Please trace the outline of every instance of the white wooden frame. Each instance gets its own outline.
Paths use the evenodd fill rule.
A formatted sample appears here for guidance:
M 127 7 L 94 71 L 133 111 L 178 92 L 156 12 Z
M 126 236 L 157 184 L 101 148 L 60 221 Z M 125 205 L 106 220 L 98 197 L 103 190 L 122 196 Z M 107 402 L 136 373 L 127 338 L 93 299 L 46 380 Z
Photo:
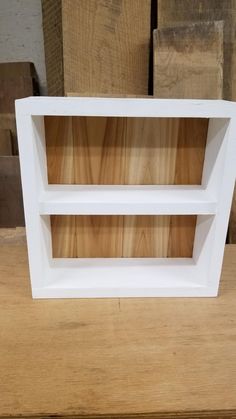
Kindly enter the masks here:
M 179 297 L 217 296 L 226 235 L 236 172 L 236 103 L 218 100 L 191 100 L 104 98 L 72 98 L 42 97 L 21 99 L 16 101 L 17 124 L 24 202 L 32 294 L 36 298 L 114 297 Z M 196 117 L 210 118 L 202 181 L 202 186 L 108 186 L 48 185 L 45 147 L 44 124 L 44 115 L 152 117 Z M 53 259 L 51 245 L 50 214 L 197 214 L 197 224 L 192 258 L 168 259 L 127 259 Z

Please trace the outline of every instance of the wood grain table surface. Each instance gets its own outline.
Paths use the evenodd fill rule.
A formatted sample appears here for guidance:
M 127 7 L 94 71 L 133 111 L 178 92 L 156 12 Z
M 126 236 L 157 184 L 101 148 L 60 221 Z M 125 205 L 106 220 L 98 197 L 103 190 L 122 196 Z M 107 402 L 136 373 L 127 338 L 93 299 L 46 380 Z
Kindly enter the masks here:
M 5 235 L 0 231 L 0 417 L 50 417 L 55 416 L 77 418 L 201 418 L 236 418 L 236 245 L 226 246 L 220 294 L 218 298 L 186 299 L 133 299 L 31 300 L 26 246 L 20 229 L 17 241 L 8 230 Z

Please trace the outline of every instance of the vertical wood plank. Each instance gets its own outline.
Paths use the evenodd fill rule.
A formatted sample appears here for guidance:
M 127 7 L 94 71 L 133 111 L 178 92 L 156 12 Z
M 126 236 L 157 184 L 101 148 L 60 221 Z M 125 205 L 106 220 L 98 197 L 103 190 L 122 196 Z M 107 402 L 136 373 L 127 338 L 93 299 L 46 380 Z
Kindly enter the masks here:
M 148 72 L 151 6 L 151 0 L 76 0 L 63 0 L 62 5 L 63 37 L 64 73 L 65 92 L 93 93 L 126 94 L 147 94 L 148 88 Z
M 42 11 L 43 25 L 44 43 L 45 57 L 46 69 L 47 83 L 48 95 L 53 96 L 60 96 L 64 95 L 64 84 L 63 61 L 63 50 L 62 27 L 62 0 L 42 0 Z

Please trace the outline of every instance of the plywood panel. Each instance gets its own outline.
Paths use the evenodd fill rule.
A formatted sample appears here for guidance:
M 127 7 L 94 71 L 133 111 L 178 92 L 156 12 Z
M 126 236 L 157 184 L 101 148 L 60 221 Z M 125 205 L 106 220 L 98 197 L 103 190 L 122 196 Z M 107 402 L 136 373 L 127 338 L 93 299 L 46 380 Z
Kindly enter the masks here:
M 179 185 L 197 185 L 201 184 L 203 167 L 205 154 L 205 148 L 207 136 L 209 119 L 187 118 L 181 118 L 179 121 L 178 136 L 176 157 L 175 174 L 174 184 Z
M 192 253 L 194 233 L 191 227 L 197 221 L 195 216 L 132 216 L 113 215 L 111 216 L 51 216 L 53 256 L 57 258 L 64 257 L 96 258 L 97 257 L 135 257 L 139 258 L 146 257 L 192 257 Z M 176 240 L 182 240 L 176 250 Z M 172 226 L 170 237 L 169 235 L 169 227 L 170 221 Z
M 222 99 L 223 75 L 223 22 L 203 22 L 201 23 L 190 23 L 185 26 L 170 27 L 161 29 L 154 31 L 155 46 L 154 51 L 154 96 L 161 98 L 181 98 L 204 99 Z
M 124 219 L 123 257 L 167 257 L 168 253 L 169 231 L 170 216 L 125 216 Z
M 126 137 L 125 146 L 125 184 L 133 184 L 137 185 L 141 184 L 174 184 L 175 174 L 176 154 L 178 135 L 179 120 L 167 118 L 127 118 L 127 129 L 125 133 Z
M 64 73 L 65 92 L 93 93 L 126 94 L 147 94 L 148 88 L 148 72 L 151 4 L 151 0 L 89 0 L 63 0 L 62 5 L 63 37 Z
M 74 154 L 75 183 L 88 184 L 124 184 L 125 176 L 126 124 L 125 118 L 94 118 L 89 117 L 87 118 L 73 117 Z
M 77 253 L 77 246 L 75 233 L 76 225 L 76 217 L 71 215 L 69 216 L 51 216 L 51 221 L 52 243 L 52 251 L 53 255 L 59 258 L 66 257 L 76 257 Z
M 200 184 L 204 157 L 208 120 L 188 119 L 122 118 L 66 117 L 46 117 L 45 121 L 48 165 L 48 177 L 50 183 L 79 184 L 131 184 L 135 185 L 150 184 Z M 125 237 L 129 237 L 128 242 L 136 241 L 136 236 L 140 234 L 140 227 L 136 232 L 137 223 L 133 220 L 133 240 L 131 236 L 131 230 L 128 223 L 120 224 L 117 228 L 122 230 Z M 162 255 L 167 254 L 167 245 L 169 238 L 169 232 L 165 221 L 162 240 L 163 246 Z M 139 244 L 139 253 L 148 256 L 145 240 Z M 148 227 L 144 237 L 150 236 L 150 218 L 142 228 Z M 69 238 L 77 234 L 77 224 L 71 223 L 70 227 L 75 229 L 74 233 L 70 233 Z M 55 227 L 64 222 L 62 217 L 58 221 L 54 221 Z M 59 236 L 55 242 L 55 246 L 61 247 Z M 114 236 L 119 236 L 116 229 L 114 229 Z M 193 237 L 195 229 L 195 221 L 193 221 Z M 94 225 L 91 218 L 90 229 Z M 178 239 L 175 244 L 178 249 L 179 244 Z M 110 246 L 111 255 L 115 254 Z M 65 229 L 69 228 L 66 221 Z M 91 241 L 91 249 L 93 246 L 93 241 Z M 144 248 L 140 249 L 143 242 Z M 136 255 L 134 247 L 131 247 Z M 191 242 L 190 251 L 193 247 Z
M 167 253 L 168 257 L 192 257 L 194 237 L 195 235 L 196 220 L 198 218 L 195 216 L 171 216 L 170 220 L 169 235 L 168 249 Z

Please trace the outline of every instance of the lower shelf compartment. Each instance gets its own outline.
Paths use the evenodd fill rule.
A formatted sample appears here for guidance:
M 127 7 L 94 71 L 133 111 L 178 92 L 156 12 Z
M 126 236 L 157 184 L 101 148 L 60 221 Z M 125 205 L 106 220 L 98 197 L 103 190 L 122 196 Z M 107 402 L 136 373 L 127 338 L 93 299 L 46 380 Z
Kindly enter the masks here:
M 79 297 L 84 298 L 90 297 L 105 298 L 127 297 L 184 296 L 215 296 L 216 292 L 214 289 L 207 287 L 207 279 L 205 273 L 201 271 L 192 258 L 178 259 L 156 259 L 152 258 L 142 259 L 117 258 L 107 259 L 69 259 L 52 259 L 45 280 L 45 287 L 41 288 L 33 288 L 33 296 L 36 298 L 75 298 Z
M 164 257 L 169 258 L 175 258 L 192 257 L 194 239 L 195 235 L 196 219 L 196 215 L 173 215 L 171 216 L 149 215 L 72 215 L 68 216 L 64 215 L 52 215 L 51 220 L 52 242 L 52 254 L 54 258 L 77 258 L 160 258 Z

